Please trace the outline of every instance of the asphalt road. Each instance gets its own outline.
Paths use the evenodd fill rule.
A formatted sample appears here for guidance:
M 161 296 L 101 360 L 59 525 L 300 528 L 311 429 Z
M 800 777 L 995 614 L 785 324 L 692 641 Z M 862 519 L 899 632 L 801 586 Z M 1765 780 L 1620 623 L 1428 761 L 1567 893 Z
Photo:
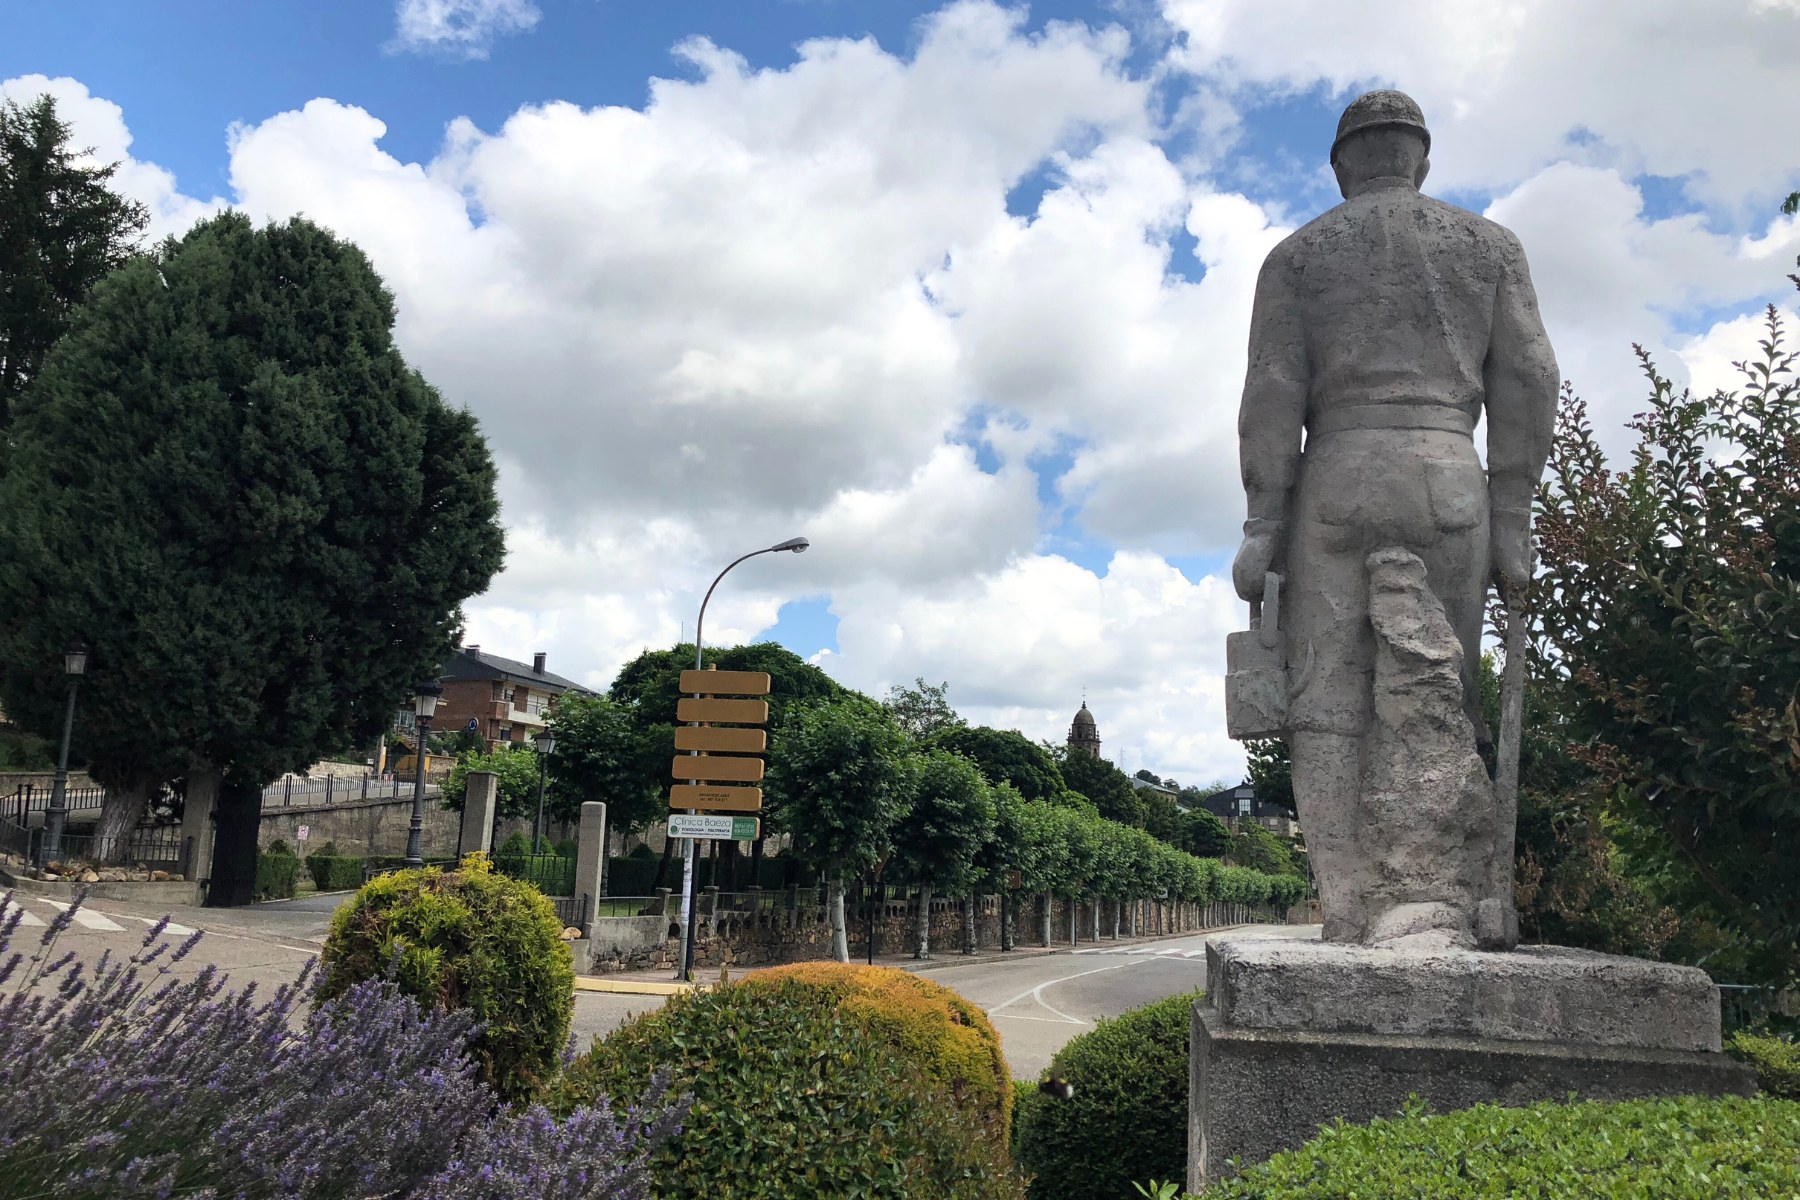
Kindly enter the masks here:
M 935 966 L 920 972 L 950 987 L 985 1009 L 1002 1037 L 1004 1052 L 1015 1078 L 1036 1078 L 1066 1041 L 1093 1028 L 1097 1019 L 1115 1017 L 1131 1009 L 1173 995 L 1205 988 L 1205 945 L 1213 937 L 1317 937 L 1318 926 L 1250 926 L 1225 931 L 1118 946 L 1101 945 L 1064 954 L 1040 955 L 1028 959 Z
M 1063 1044 L 1096 1022 L 1169 995 L 1205 988 L 1205 943 L 1215 937 L 1317 937 L 1317 927 L 1253 926 L 1207 934 L 1122 945 L 1085 946 L 1072 953 L 1036 953 L 1016 959 L 989 959 L 965 964 L 945 957 L 919 972 L 949 986 L 987 1011 L 1003 1038 L 1004 1051 L 1016 1078 L 1034 1078 Z M 322 946 L 330 913 L 348 897 L 347 892 L 226 910 L 176 908 L 166 938 L 180 939 L 197 929 L 206 934 L 182 970 L 189 973 L 208 963 L 217 964 L 238 988 L 254 980 L 264 990 L 295 980 Z M 137 948 L 167 907 L 95 899 L 84 906 L 58 946 L 90 961 L 106 950 L 128 953 Z M 573 1026 L 580 1047 L 637 1013 L 660 1007 L 665 997 L 577 991 Z M 62 908 L 56 901 L 21 894 L 16 901 L 26 915 L 10 949 L 29 952 Z

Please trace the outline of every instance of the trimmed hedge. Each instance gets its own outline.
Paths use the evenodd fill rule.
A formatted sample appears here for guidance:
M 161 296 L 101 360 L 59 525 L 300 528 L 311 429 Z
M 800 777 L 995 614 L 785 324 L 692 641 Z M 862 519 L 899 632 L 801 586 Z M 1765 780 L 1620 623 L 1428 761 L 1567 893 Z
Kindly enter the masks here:
M 360 858 L 321 853 L 307 856 L 304 862 L 317 890 L 323 892 L 354 890 L 363 884 L 364 860 Z
M 956 1105 L 860 1017 L 815 985 L 788 978 L 720 986 L 676 996 L 660 1009 L 641 1015 L 595 1043 L 568 1068 L 557 1091 L 556 1105 L 562 1112 L 600 1097 L 635 1097 L 659 1069 L 670 1072 L 673 1091 L 692 1093 L 693 1101 L 680 1133 L 652 1161 L 655 1194 L 662 1200 L 802 1200 L 852 1196 L 867 1200 L 1018 1200 L 1025 1195 L 1010 1161 L 963 1116 Z
M 397 985 L 429 1010 L 470 1009 L 483 1026 L 470 1047 L 486 1081 L 506 1100 L 533 1098 L 555 1074 L 568 1041 L 573 1009 L 573 957 L 550 901 L 534 887 L 492 872 L 484 855 L 471 855 L 456 869 L 425 868 L 400 871 L 373 879 L 334 914 L 321 958 L 321 999 L 341 995 L 356 983 L 396 972 Z
M 1066 1100 L 1035 1091 L 1021 1096 L 1013 1145 L 1021 1168 L 1031 1176 L 1031 1200 L 1085 1200 L 1132 1196 L 1134 1181 L 1185 1177 L 1187 1142 L 1188 1053 L 1193 1004 L 1202 993 L 1178 994 L 1098 1023 L 1095 1029 L 1071 1040 L 1054 1057 L 1043 1078 L 1059 1077 L 1075 1087 L 1073 1097 Z
M 856 1018 L 934 1085 L 950 1096 L 964 1115 L 984 1130 L 997 1149 L 1008 1148 L 1013 1104 L 1012 1082 L 997 1033 L 982 1010 L 941 984 L 906 971 L 831 962 L 807 962 L 760 971 L 746 978 L 746 986 L 763 986 L 780 980 L 793 980 L 817 990 L 825 1000 Z
M 1756 1073 L 1758 1085 L 1764 1093 L 1787 1100 L 1800 1100 L 1800 1045 L 1788 1038 L 1739 1030 L 1727 1039 L 1726 1049 L 1750 1064 Z
M 1800 1103 L 1764 1097 L 1679 1098 L 1611 1103 L 1541 1104 L 1522 1109 L 1485 1105 L 1442 1116 L 1426 1116 L 1421 1108 L 1364 1126 L 1336 1125 L 1295 1151 L 1282 1153 L 1207 1191 L 1204 1200 L 1341 1200 L 1351 1197 L 1463 1200 L 1523 1196 L 1543 1200 L 1763 1200 L 1800 1195 Z
M 283 841 L 278 840 L 258 854 L 253 894 L 256 900 L 287 899 L 295 896 L 301 865 L 300 860 Z

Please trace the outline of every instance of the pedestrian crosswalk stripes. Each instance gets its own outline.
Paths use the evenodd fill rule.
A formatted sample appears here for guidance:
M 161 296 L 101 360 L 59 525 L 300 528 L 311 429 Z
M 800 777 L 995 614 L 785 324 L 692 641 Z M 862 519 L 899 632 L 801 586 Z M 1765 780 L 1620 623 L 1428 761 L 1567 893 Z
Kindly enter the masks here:
M 1075 950 L 1076 954 L 1153 956 L 1153 957 L 1190 959 L 1204 956 L 1206 952 L 1205 947 L 1187 948 L 1178 947 L 1168 948 L 1161 948 L 1149 946 L 1119 946 L 1117 947 L 1098 947 Z
M 74 911 L 73 921 L 76 926 L 99 932 L 124 932 L 129 927 L 118 922 L 127 921 L 148 926 L 156 924 L 155 919 L 119 914 L 107 914 L 84 906 Z M 46 905 L 61 912 L 70 909 L 71 903 L 42 897 L 15 896 L 14 900 L 0 907 L 0 917 L 9 916 L 13 908 L 18 907 L 22 913 L 20 927 L 44 927 L 49 923 L 44 917 L 18 902 L 29 901 Z M 163 931 L 170 936 L 186 937 L 194 932 L 192 928 L 171 922 Z

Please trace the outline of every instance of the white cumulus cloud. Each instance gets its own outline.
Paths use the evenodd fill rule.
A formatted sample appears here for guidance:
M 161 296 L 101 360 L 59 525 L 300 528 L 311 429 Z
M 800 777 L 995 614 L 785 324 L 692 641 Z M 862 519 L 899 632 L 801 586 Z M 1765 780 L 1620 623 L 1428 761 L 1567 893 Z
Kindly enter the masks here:
M 541 18 L 541 12 L 532 0 L 395 0 L 395 35 L 391 47 L 398 51 L 436 53 L 452 58 L 469 59 L 486 58 L 494 41 L 504 36 L 531 30 Z

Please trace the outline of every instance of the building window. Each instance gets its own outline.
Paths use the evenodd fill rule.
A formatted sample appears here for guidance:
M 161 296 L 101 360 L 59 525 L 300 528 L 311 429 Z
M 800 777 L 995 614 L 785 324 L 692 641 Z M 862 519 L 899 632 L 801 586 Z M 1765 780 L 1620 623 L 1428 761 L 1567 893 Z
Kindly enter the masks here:
M 1250 814 L 1252 801 L 1250 796 L 1241 795 L 1238 799 L 1238 814 L 1241 816 L 1246 816 Z

